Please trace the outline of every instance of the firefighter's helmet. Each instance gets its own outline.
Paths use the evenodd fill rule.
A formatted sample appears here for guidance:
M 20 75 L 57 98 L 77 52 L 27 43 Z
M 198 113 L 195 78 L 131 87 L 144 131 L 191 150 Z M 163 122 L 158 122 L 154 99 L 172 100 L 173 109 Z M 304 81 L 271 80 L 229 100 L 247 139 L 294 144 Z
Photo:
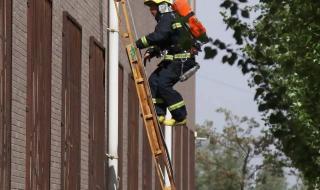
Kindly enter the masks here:
M 172 1 L 174 0 L 145 0 L 144 3 L 145 5 L 150 6 L 153 4 L 159 5 L 163 3 L 167 3 L 171 5 L 173 2 Z

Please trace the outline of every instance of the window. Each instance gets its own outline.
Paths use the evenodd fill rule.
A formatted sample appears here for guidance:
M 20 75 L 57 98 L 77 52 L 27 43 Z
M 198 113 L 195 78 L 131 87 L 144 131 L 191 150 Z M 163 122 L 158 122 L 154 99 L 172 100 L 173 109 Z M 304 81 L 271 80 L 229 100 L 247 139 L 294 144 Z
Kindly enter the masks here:
M 135 87 L 135 83 L 133 78 L 131 74 L 130 74 L 129 78 L 128 89 L 128 115 L 129 113 L 128 120 L 128 156 L 127 154 L 128 162 L 128 190 L 137 190 L 138 188 L 138 183 L 139 177 L 138 169 L 139 161 L 138 152 L 139 145 L 138 147 L 139 131 L 139 104 L 137 94 Z
M 124 92 L 123 94 L 124 86 L 124 71 L 122 65 L 119 64 L 119 76 L 118 74 L 119 82 L 119 89 L 118 96 L 118 119 L 118 158 L 119 156 L 118 163 L 118 174 L 120 179 L 119 188 L 121 190 L 122 190 L 123 186 L 122 185 L 123 181 L 122 177 L 123 167 L 123 106 L 124 106 L 123 102 Z
M 26 140 L 26 190 L 37 189 L 50 189 L 50 154 L 51 140 L 50 136 L 51 128 L 51 70 L 52 48 L 52 5 L 50 0 L 37 1 L 33 0 L 29 1 L 28 12 L 28 51 L 27 82 L 27 107 Z
M 80 190 L 80 164 L 81 156 L 80 152 L 81 134 L 81 62 L 81 47 L 82 38 L 81 27 L 74 18 L 73 18 L 66 12 L 64 12 L 63 21 L 63 63 L 62 84 L 62 182 L 61 180 L 62 189 L 67 190 Z
M 173 138 L 174 136 L 173 143 L 173 164 L 174 176 L 176 184 L 176 189 L 182 189 L 182 174 L 183 176 L 182 169 L 182 157 L 183 157 L 182 153 L 183 137 L 182 135 L 183 131 L 183 127 L 177 127 L 173 128 Z
M 105 130 L 105 50 L 101 44 L 91 36 L 90 40 L 89 77 L 89 189 L 95 190 L 96 189 L 106 189 L 105 158 L 105 150 L 106 144 L 105 135 L 106 137 Z
M 195 136 L 193 131 L 191 130 L 189 130 L 189 169 L 189 189 L 191 190 L 195 189 Z
M 182 128 L 182 163 L 182 171 L 183 169 L 182 175 L 183 173 L 182 182 L 182 189 L 188 190 L 189 180 L 189 146 L 189 129 L 185 126 L 183 127 Z
M 142 173 L 143 171 L 142 177 L 143 181 L 142 188 L 144 190 L 148 190 L 152 189 L 152 171 L 153 167 L 152 162 L 152 154 L 149 142 L 147 135 L 146 129 L 144 127 L 143 129 L 143 155 L 142 166 L 143 168 Z M 159 178 L 155 179 L 158 180 L 158 179 Z
M 10 190 L 11 164 L 10 162 L 11 158 L 11 95 L 11 89 L 12 79 L 11 68 L 12 60 L 11 56 L 12 48 L 11 49 L 12 32 L 11 28 L 12 28 L 12 0 L 0 0 L 0 104 L 1 108 L 0 115 L 0 154 L 2 160 L 0 164 L 0 189 L 6 190 Z

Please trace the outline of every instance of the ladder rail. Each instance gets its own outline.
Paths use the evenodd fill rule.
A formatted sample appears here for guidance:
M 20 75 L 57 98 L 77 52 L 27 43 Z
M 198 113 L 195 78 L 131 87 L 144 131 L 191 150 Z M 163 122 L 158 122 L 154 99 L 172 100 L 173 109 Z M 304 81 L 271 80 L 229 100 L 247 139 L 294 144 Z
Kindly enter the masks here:
M 133 45 L 135 41 L 132 34 L 131 25 L 129 20 L 129 16 L 127 10 L 126 0 L 114 0 L 115 6 L 117 9 L 117 15 L 120 22 L 120 16 L 117 3 L 121 3 L 122 11 L 125 19 L 126 31 L 128 33 L 120 37 L 129 39 L 130 43 L 126 48 L 128 54 L 130 65 L 132 71 L 139 100 L 139 103 L 143 117 L 144 125 L 147 132 L 147 135 L 155 163 L 160 183 L 163 190 L 176 190 L 175 185 L 172 166 L 169 155 L 167 146 L 164 140 L 164 136 L 159 124 L 156 113 L 154 104 L 152 98 L 150 87 L 148 82 L 146 73 L 145 68 L 142 62 L 142 57 L 137 48 Z M 164 173 L 166 171 L 170 182 L 170 186 L 166 188 Z

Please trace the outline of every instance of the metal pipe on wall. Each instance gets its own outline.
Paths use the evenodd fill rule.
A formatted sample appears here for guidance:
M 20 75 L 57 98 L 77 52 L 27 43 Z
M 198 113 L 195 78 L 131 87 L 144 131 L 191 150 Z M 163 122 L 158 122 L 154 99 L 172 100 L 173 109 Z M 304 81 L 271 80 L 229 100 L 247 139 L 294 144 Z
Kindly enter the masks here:
M 165 126 L 165 141 L 168 151 L 170 159 L 172 160 L 172 127 L 170 126 Z M 170 185 L 170 181 L 167 173 L 165 173 L 165 183 L 166 185 Z M 172 117 L 172 116 L 169 110 L 167 110 L 166 119 L 171 119 Z
M 109 36 L 108 61 L 107 66 L 109 66 L 109 95 L 108 93 L 109 99 L 108 120 L 109 142 L 109 181 L 108 185 L 110 190 L 117 190 L 119 181 L 118 176 L 118 118 L 118 78 L 119 56 L 119 32 L 118 34 L 119 26 L 119 22 L 117 14 L 117 7 L 114 0 L 109 0 L 109 30 Z

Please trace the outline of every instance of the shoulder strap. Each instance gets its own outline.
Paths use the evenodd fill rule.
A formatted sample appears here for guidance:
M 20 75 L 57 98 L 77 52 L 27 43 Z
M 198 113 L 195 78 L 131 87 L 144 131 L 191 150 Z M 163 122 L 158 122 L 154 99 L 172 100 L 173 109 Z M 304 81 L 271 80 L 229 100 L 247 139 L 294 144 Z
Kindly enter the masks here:
M 184 22 L 188 22 L 188 21 L 191 17 L 195 15 L 195 13 L 193 11 L 191 12 L 187 15 L 183 17 Z

